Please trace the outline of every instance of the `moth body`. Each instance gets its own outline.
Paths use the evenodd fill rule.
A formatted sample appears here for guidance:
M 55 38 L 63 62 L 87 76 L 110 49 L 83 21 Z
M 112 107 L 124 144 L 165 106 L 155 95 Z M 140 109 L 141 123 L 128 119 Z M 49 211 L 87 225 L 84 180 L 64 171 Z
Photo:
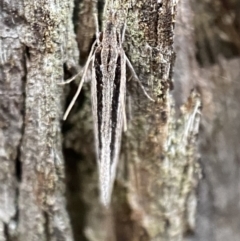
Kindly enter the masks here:
M 65 120 L 70 112 L 80 93 L 89 66 L 92 61 L 92 77 L 91 88 L 92 108 L 94 127 L 97 161 L 99 172 L 99 178 L 100 200 L 106 206 L 108 206 L 111 200 L 111 195 L 116 174 L 116 170 L 119 157 L 123 127 L 123 121 L 126 128 L 126 125 L 125 107 L 126 83 L 126 64 L 129 66 L 134 78 L 138 81 L 146 96 L 150 99 L 137 77 L 137 76 L 130 62 L 126 56 L 122 47 L 123 36 L 125 28 L 120 24 L 115 13 L 111 10 L 106 10 L 106 14 L 102 33 L 93 44 L 87 61 L 82 74 L 82 80 L 81 80 L 76 93 L 65 113 L 63 119 Z M 70 83 L 80 74 L 79 73 L 68 80 L 62 84 Z
M 122 104 L 125 98 L 126 86 L 126 68 L 125 55 L 120 42 L 120 31 L 113 23 L 110 17 L 106 22 L 102 35 L 102 40 L 97 47 L 92 62 L 93 75 L 92 80 L 92 105 L 94 120 L 95 141 L 96 145 L 97 159 L 99 171 L 100 200 L 105 206 L 109 205 L 110 200 L 115 177 L 121 142 L 122 130 L 122 118 L 123 108 Z

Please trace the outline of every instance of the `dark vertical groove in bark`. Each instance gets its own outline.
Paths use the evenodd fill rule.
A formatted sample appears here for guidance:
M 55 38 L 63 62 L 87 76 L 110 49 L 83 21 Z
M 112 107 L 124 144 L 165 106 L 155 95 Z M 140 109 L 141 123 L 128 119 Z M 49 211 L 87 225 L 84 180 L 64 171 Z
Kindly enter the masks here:
M 50 241 L 51 239 L 50 240 L 51 235 L 50 237 L 49 226 L 49 219 L 48 215 L 50 215 L 46 212 L 43 212 L 44 218 L 45 219 L 44 222 L 44 227 L 45 233 L 46 241 Z
M 87 208 L 80 194 L 84 192 L 81 184 L 83 183 L 83 178 L 80 172 L 79 167 L 79 162 L 83 161 L 78 159 L 82 159 L 82 155 L 77 154 L 73 149 L 64 149 L 64 153 L 66 168 L 66 180 L 67 194 L 66 192 L 67 198 L 67 207 L 69 214 L 70 218 L 71 226 L 73 230 L 74 240 L 88 241 L 87 240 L 84 235 L 85 219 L 87 211 Z

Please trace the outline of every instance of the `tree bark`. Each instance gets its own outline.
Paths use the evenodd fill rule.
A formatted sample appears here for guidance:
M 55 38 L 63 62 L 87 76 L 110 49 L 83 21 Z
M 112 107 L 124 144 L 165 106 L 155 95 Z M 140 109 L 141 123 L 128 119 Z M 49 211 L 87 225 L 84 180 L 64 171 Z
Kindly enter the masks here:
M 63 64 L 75 64 L 78 57 L 71 18 L 73 4 L 68 1 L 62 1 L 57 4 L 53 1 L 20 1 L 16 2 L 6 1 L 1 1 L 1 104 L 1 212 L 1 240 L 73 240 L 68 215 L 65 208 L 66 202 L 64 195 L 64 170 L 61 146 L 61 130 L 60 121 L 62 117 L 62 87 L 57 84 L 64 79 Z
M 198 80 L 198 84 L 201 89 L 203 105 L 202 122 L 202 130 L 200 133 L 200 146 L 201 160 L 204 178 L 200 183 L 199 194 L 199 202 L 197 220 L 196 233 L 192 240 L 215 240 L 219 241 L 226 240 L 239 240 L 240 234 L 239 228 L 240 226 L 239 215 L 240 211 L 239 206 L 239 150 L 238 146 L 240 134 L 239 131 L 239 108 L 240 100 L 239 96 L 240 92 L 239 79 L 240 74 L 239 69 L 240 64 L 239 53 L 240 53 L 239 36 L 240 23 L 239 14 L 240 6 L 239 1 L 230 1 L 221 0 L 209 2 L 205 1 L 201 2 L 195 1 L 194 9 L 195 13 L 196 39 L 198 48 L 197 57 L 201 68 L 199 73 L 201 77 Z
M 90 84 L 86 83 L 67 121 L 62 123 L 64 105 L 68 105 L 75 93 L 78 80 L 65 87 L 57 84 L 71 77 L 83 68 L 95 37 L 96 26 L 93 13 L 98 13 L 100 31 L 104 23 L 103 1 L 86 0 L 78 1 L 15 1 L 0 0 L 1 13 L 0 50 L 0 159 L 0 241 L 57 240 L 115 241 L 130 240 L 158 241 L 205 240 L 238 240 L 239 234 L 238 182 L 238 125 L 239 114 L 238 81 L 239 53 L 237 5 L 229 5 L 223 0 L 210 2 L 162 0 L 115 0 L 112 9 L 126 26 L 126 32 L 123 47 L 147 93 L 155 100 L 154 104 L 148 100 L 135 80 L 127 81 L 127 92 L 126 109 L 128 129 L 123 135 L 121 153 L 111 206 L 108 210 L 100 205 L 98 195 L 98 176 L 92 127 L 90 92 Z M 203 103 L 202 124 L 200 134 L 201 98 Z M 127 72 L 127 79 L 131 78 L 131 71 Z M 196 144 L 200 137 L 200 147 Z M 226 21 L 220 18 L 222 13 Z M 87 79 L 91 80 L 89 71 Z M 200 188 L 198 183 L 201 177 Z

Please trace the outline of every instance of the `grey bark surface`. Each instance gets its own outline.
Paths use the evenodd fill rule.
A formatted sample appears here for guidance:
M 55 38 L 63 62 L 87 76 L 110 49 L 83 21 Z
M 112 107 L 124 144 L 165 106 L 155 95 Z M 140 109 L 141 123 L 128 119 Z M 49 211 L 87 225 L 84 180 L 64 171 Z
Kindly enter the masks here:
M 193 80 L 198 87 L 201 93 L 203 105 L 201 130 L 199 134 L 202 172 L 203 176 L 198 191 L 198 205 L 196 223 L 196 227 L 193 233 L 190 235 L 188 240 L 210 241 L 233 240 L 239 240 L 239 181 L 239 150 L 238 146 L 239 140 L 239 53 L 239 28 L 240 24 L 239 17 L 239 1 L 228 1 L 221 0 L 217 1 L 192 1 L 194 30 L 197 53 L 195 57 L 200 68 L 193 67 L 191 71 L 183 71 L 185 74 L 195 72 L 196 74 Z M 184 82 L 180 82 L 178 88 L 186 91 L 186 86 Z M 178 60 L 179 54 L 177 51 L 176 69 L 179 73 Z M 182 41 L 180 46 L 182 46 L 190 41 Z M 179 37 L 176 36 L 175 40 L 178 41 Z M 186 52 L 190 49 L 188 45 Z M 181 63 L 186 63 L 186 61 L 181 61 Z M 182 101 L 181 97 L 176 96 Z
M 204 168 L 204 178 L 200 184 L 199 193 L 199 203 L 197 223 L 196 236 L 194 240 L 215 240 L 220 241 L 228 239 L 234 240 L 239 240 L 240 234 L 239 227 L 240 223 L 239 218 L 239 175 L 239 150 L 238 146 L 240 133 L 239 132 L 239 112 L 237 111 L 239 104 L 239 93 L 240 89 L 238 84 L 240 74 L 239 70 L 240 64 L 240 60 L 236 58 L 227 61 L 223 59 L 219 61 L 219 64 L 205 69 L 202 75 L 202 80 L 201 85 L 203 93 L 203 103 L 205 107 L 203 111 L 203 129 L 201 141 L 202 164 Z
M 220 0 L 211 2 L 199 2 L 194 5 L 195 17 L 196 35 L 197 45 L 199 49 L 197 57 L 201 66 L 198 82 L 201 89 L 203 104 L 202 130 L 200 133 L 200 143 L 201 161 L 203 168 L 204 178 L 200 184 L 196 234 L 193 240 L 221 241 L 224 240 L 239 240 L 240 236 L 239 203 L 239 148 L 238 146 L 240 134 L 239 121 L 240 90 L 239 81 L 240 74 L 239 69 L 240 62 L 239 58 L 240 48 L 239 33 L 240 25 L 239 12 L 240 8 L 239 1 L 228 1 Z
M 60 122 L 62 115 L 62 88 L 57 83 L 62 81 L 64 77 L 63 66 L 66 62 L 74 64 L 78 57 L 71 19 L 73 4 L 67 1 L 62 1 L 57 4 L 53 1 L 1 1 L 1 34 L 0 38 L 1 74 L 1 185 L 1 218 L 1 240 L 72 240 L 72 233 L 66 208 L 64 177 L 64 168 L 61 147 L 61 135 Z

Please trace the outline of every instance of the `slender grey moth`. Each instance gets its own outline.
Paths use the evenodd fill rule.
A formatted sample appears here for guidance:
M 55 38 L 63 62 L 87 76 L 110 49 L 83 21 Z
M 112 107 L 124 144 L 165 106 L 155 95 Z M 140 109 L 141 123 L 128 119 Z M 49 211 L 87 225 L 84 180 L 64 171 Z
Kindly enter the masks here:
M 125 107 L 126 83 L 126 64 L 128 65 L 134 78 L 138 81 L 146 96 L 153 101 L 148 95 L 138 79 L 136 74 L 122 47 L 122 43 L 125 29 L 124 25 L 121 27 L 117 22 L 117 14 L 111 10 L 105 11 L 106 17 L 101 35 L 98 35 L 97 39 L 94 43 L 91 50 L 83 72 L 82 79 L 79 84 L 78 89 L 74 97 L 66 111 L 63 118 L 65 121 L 77 98 L 80 93 L 89 64 L 92 62 L 92 74 L 91 89 L 92 109 L 94 124 L 95 142 L 99 175 L 100 201 L 106 206 L 110 205 L 111 195 L 116 174 L 116 170 L 120 151 L 123 126 L 126 126 Z M 68 83 L 77 77 L 75 76 L 63 84 Z

